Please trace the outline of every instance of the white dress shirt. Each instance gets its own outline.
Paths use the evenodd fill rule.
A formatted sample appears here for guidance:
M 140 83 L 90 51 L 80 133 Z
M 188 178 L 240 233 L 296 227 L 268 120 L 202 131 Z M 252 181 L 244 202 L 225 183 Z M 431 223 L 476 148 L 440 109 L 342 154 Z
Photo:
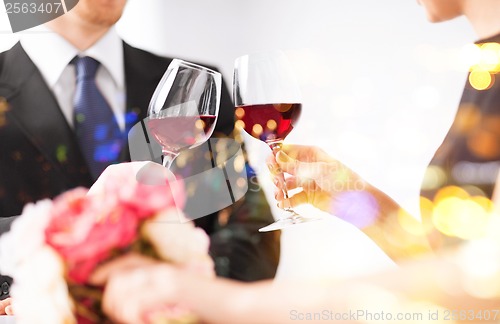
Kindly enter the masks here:
M 62 112 L 71 127 L 73 124 L 73 101 L 76 85 L 76 73 L 74 64 L 69 64 L 75 56 L 90 56 L 101 63 L 96 74 L 96 84 L 116 116 L 118 124 L 123 131 L 125 127 L 125 107 L 126 103 L 123 49 L 122 41 L 113 27 L 99 40 L 91 47 L 85 51 L 81 52 L 61 36 L 46 27 L 40 26 L 37 33 L 22 34 L 20 42 L 27 54 L 41 73 L 48 86 L 53 92 Z

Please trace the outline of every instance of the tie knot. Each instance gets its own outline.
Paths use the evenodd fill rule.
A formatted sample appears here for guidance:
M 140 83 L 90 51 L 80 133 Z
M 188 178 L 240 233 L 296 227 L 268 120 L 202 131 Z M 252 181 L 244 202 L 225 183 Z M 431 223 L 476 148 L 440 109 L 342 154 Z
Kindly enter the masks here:
M 98 68 L 100 64 L 98 61 L 90 57 L 86 56 L 84 57 L 79 57 L 75 59 L 76 71 L 76 75 L 77 79 L 94 79 Z

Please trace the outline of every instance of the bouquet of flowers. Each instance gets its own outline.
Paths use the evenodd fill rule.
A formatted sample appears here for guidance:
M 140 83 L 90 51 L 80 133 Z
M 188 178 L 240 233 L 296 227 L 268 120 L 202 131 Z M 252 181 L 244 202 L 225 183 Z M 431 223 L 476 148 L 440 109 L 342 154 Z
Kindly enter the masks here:
M 115 258 L 131 253 L 137 253 L 171 264 L 199 269 L 207 276 L 213 276 L 213 265 L 208 253 L 209 240 L 205 232 L 188 222 L 180 210 L 184 197 L 183 185 L 172 186 L 161 172 L 168 172 L 158 165 L 139 163 L 128 163 L 108 168 L 90 191 L 83 188 L 77 188 L 64 193 L 53 200 L 45 200 L 26 205 L 21 216 L 13 223 L 11 231 L 0 238 L 0 271 L 15 278 L 11 292 L 17 323 L 103 323 L 110 322 L 100 307 L 103 288 L 90 284 L 89 279 L 94 270 L 100 265 Z M 171 320 L 177 323 L 192 322 L 196 319 L 187 312 L 177 312 Z M 142 179 L 136 178 L 138 166 L 144 171 Z M 168 315 L 160 322 L 169 323 Z

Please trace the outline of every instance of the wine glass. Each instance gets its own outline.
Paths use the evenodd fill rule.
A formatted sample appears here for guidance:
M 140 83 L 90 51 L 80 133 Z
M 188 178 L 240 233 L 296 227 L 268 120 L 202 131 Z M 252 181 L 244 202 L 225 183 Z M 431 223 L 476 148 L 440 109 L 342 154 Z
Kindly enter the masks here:
M 148 129 L 162 148 L 163 164 L 166 168 L 170 168 L 174 160 L 182 150 L 196 147 L 207 141 L 212 134 L 216 124 L 219 109 L 221 93 L 221 74 L 208 68 L 192 63 L 175 58 L 168 67 L 156 89 L 149 105 L 148 114 Z
M 250 135 L 268 144 L 275 156 L 281 150 L 284 139 L 291 131 L 299 119 L 302 107 L 300 91 L 290 66 L 284 53 L 280 51 L 267 51 L 238 57 L 235 62 L 233 85 L 233 92 L 236 109 L 237 123 L 242 128 Z M 285 215 L 281 217 L 274 223 L 258 230 L 262 232 L 281 229 L 287 226 L 315 220 L 315 218 L 306 218 L 295 212 L 290 204 L 288 192 L 286 188 L 284 174 L 280 169 L 278 177 L 285 199 Z

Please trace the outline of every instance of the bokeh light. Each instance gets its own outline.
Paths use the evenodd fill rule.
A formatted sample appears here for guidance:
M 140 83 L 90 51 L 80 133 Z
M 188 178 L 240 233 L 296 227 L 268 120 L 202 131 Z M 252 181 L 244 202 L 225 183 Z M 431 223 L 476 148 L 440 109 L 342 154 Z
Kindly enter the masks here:
M 458 183 L 477 184 L 493 184 L 495 180 L 498 173 L 498 164 L 494 162 L 490 163 L 477 163 L 465 161 L 462 161 L 453 166 L 451 172 L 453 177 Z
M 271 119 L 269 120 L 268 120 L 266 124 L 267 128 L 271 131 L 273 131 L 277 128 L 277 124 L 275 120 Z
M 453 197 L 452 197 L 441 200 L 434 208 L 433 219 L 434 224 L 439 231 L 447 235 L 467 239 L 478 237 L 484 234 L 484 225 L 486 224 L 487 216 L 482 208 L 478 205 L 468 200 L 463 200 Z
M 495 82 L 495 76 L 500 70 L 500 44 L 496 43 L 485 43 L 481 45 L 468 45 L 463 48 L 462 53 L 462 59 L 468 63 L 470 68 L 469 82 L 472 87 L 477 90 L 485 90 L 490 88 Z
M 491 160 L 498 159 L 500 156 L 500 117 L 493 115 L 483 115 L 481 122 L 481 128 L 476 129 L 468 139 L 467 144 L 470 150 L 477 156 L 484 159 Z
M 480 50 L 481 54 L 479 63 L 478 64 L 480 68 L 493 73 L 497 73 L 500 68 L 500 44 L 496 43 L 486 43 L 481 45 Z
M 482 116 L 480 111 L 478 107 L 472 104 L 462 104 L 457 112 L 454 122 L 454 126 L 455 130 L 462 134 L 467 134 L 472 130 L 479 125 Z
M 242 172 L 244 170 L 245 166 L 245 160 L 243 155 L 241 154 L 239 154 L 235 157 L 234 162 L 234 170 L 238 173 Z
M 68 150 L 66 146 L 64 145 L 58 145 L 56 151 L 56 156 L 57 160 L 61 163 L 63 163 L 67 161 L 67 152 Z
M 241 120 L 237 120 L 235 123 L 235 127 L 241 130 L 243 130 L 245 127 L 245 123 Z
M 6 119 L 5 115 L 9 108 L 9 107 L 5 98 L 0 96 L 0 127 L 4 126 L 6 123 Z
M 465 44 L 467 45 L 463 46 L 460 52 L 460 56 L 461 60 L 466 67 L 468 68 L 476 65 L 480 62 L 481 58 L 481 51 L 480 47 L 475 44 Z
M 446 183 L 447 177 L 445 172 L 442 167 L 433 165 L 430 165 L 426 170 L 422 183 L 422 187 L 421 185 L 422 190 L 431 190 L 436 189 L 440 187 L 444 184 Z
M 235 110 L 235 114 L 238 119 L 240 119 L 244 117 L 245 113 L 244 109 L 240 107 L 239 107 Z
M 470 196 L 468 192 L 462 188 L 454 186 L 442 188 L 437 194 L 434 201 L 435 205 L 433 211 L 432 220 L 437 230 L 448 236 L 464 239 L 475 239 L 483 237 L 487 234 L 487 229 L 493 213 L 493 203 L 487 198 L 479 196 Z
M 474 89 L 478 90 L 485 90 L 489 88 L 490 88 L 494 81 L 494 78 L 488 71 L 484 70 L 476 69 L 472 71 L 471 72 L 469 76 L 469 82 Z
M 418 236 L 422 237 L 429 234 L 433 228 L 432 223 L 428 222 L 422 222 L 418 220 L 404 209 L 400 208 L 397 213 L 397 218 L 400 225 L 406 232 L 414 236 Z M 432 213 L 433 204 L 428 198 L 420 197 L 420 205 L 422 210 L 422 214 L 428 213 L 430 210 Z M 422 219 L 426 216 L 422 215 Z
M 333 209 L 338 217 L 345 220 L 359 228 L 363 228 L 370 225 L 375 222 L 380 211 L 380 208 L 375 198 L 369 193 L 365 191 L 349 191 L 339 194 L 333 203 Z
M 258 138 L 263 133 L 263 129 L 261 125 L 259 124 L 255 124 L 252 129 L 252 135 Z
M 434 197 L 434 204 L 436 204 L 440 202 L 445 199 L 452 197 L 463 199 L 468 199 L 469 195 L 466 190 L 460 187 L 456 186 L 448 186 L 439 190 Z

